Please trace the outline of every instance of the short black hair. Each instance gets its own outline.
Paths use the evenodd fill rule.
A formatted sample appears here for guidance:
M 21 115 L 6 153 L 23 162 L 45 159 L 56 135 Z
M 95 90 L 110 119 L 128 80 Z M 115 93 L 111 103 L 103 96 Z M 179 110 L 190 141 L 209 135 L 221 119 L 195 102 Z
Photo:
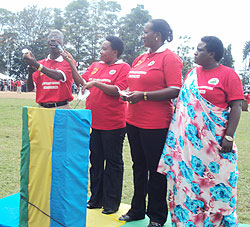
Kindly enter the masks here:
M 123 39 L 118 38 L 120 37 L 112 36 L 108 36 L 107 35 L 106 40 L 110 42 L 111 46 L 111 47 L 113 50 L 117 50 L 118 54 L 117 52 L 117 57 L 119 58 L 123 52 L 124 48 L 124 44 L 122 40 Z
M 64 40 L 64 36 L 63 33 L 59 30 L 57 29 L 53 29 L 55 30 L 51 30 L 48 36 L 49 36 L 53 33 L 56 33 L 60 35 L 62 39 L 63 40 Z
M 224 53 L 224 47 L 222 41 L 218 38 L 214 36 L 205 36 L 201 38 L 201 41 L 206 43 L 206 48 L 208 52 L 214 52 L 215 54 L 215 59 L 218 63 L 222 58 Z
M 164 43 L 166 39 L 169 43 L 170 42 L 173 40 L 173 32 L 170 26 L 165 20 L 161 19 L 154 19 L 149 22 L 154 26 L 152 26 L 152 30 L 155 32 L 160 32 L 162 37 L 162 40 Z

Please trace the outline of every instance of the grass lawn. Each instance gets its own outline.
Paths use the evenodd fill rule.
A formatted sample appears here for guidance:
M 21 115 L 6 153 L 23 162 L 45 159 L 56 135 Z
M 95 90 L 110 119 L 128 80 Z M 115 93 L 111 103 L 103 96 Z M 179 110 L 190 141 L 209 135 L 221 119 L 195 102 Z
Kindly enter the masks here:
M 19 152 L 21 148 L 22 108 L 24 106 L 37 106 L 34 100 L 28 99 L 4 98 L 1 95 L 0 102 L 0 147 L 0 198 L 19 192 L 19 166 L 20 156 Z M 239 156 L 238 163 L 240 174 L 238 185 L 238 211 L 239 223 L 250 224 L 250 169 L 250 160 L 249 156 L 250 140 L 250 113 L 246 112 L 242 112 L 241 120 L 236 135 L 236 141 L 239 151 Z M 133 192 L 132 165 L 131 159 L 129 151 L 128 141 L 125 139 L 124 148 L 124 158 L 125 166 L 124 181 L 122 201 L 124 203 L 130 204 L 131 199 Z M 77 101 L 73 101 L 70 106 L 74 107 Z M 77 108 L 79 108 L 83 106 L 82 102 Z

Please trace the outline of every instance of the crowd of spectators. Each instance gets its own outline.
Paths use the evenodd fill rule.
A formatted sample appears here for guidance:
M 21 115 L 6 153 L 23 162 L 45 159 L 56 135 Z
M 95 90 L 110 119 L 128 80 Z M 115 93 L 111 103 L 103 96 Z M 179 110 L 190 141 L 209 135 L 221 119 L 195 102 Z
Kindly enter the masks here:
M 0 91 L 9 91 L 13 92 L 14 91 L 19 93 L 22 92 L 26 92 L 26 80 L 17 80 L 19 79 L 15 80 L 14 79 L 8 80 L 4 79 L 0 79 Z

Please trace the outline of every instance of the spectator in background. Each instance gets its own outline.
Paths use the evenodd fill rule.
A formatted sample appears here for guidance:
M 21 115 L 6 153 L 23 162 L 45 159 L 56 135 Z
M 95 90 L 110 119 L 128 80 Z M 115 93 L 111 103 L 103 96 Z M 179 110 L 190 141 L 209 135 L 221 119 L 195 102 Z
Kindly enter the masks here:
M 15 91 L 16 84 L 15 83 L 12 79 L 11 81 L 11 91 Z
M 1 78 L 0 83 L 0 91 L 3 91 L 4 85 L 3 84 L 3 80 Z
M 241 110 L 241 102 L 244 97 L 240 78 L 233 69 L 219 64 L 223 54 L 224 48 L 222 42 L 217 37 L 207 36 L 202 38 L 197 47 L 194 60 L 201 67 L 196 67 L 188 72 L 179 95 L 174 116 L 169 129 L 165 147 L 162 154 L 158 169 L 158 171 L 164 174 L 168 174 L 169 192 L 169 204 L 173 226 L 227 226 L 234 227 L 238 226 L 238 222 L 236 212 L 236 205 L 238 170 L 237 165 L 237 148 L 234 142 L 234 135 L 240 118 Z
M 7 91 L 8 89 L 8 83 L 6 79 L 5 79 L 3 83 L 4 89 L 4 91 Z
M 20 80 L 17 80 L 15 86 L 16 84 L 17 92 L 17 93 L 21 93 L 21 84 Z

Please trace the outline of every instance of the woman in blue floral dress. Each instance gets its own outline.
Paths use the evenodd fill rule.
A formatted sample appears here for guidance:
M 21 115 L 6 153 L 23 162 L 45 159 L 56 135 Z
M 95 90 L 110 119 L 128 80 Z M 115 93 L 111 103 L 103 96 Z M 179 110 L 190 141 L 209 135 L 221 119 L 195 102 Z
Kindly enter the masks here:
M 232 69 L 219 64 L 219 62 L 223 55 L 224 48 L 222 42 L 217 38 L 212 36 L 202 37 L 195 53 L 195 63 L 201 66 L 190 70 L 185 79 L 184 84 L 180 92 L 175 111 L 169 130 L 168 135 L 157 171 L 167 175 L 169 188 L 169 201 L 172 223 L 173 226 L 183 226 L 187 227 L 196 226 L 214 227 L 215 226 L 228 226 L 233 227 L 238 225 L 236 210 L 237 182 L 238 175 L 237 160 L 237 148 L 234 142 L 234 135 L 240 118 L 241 108 L 241 102 L 243 98 L 243 91 L 241 82 L 239 77 Z

